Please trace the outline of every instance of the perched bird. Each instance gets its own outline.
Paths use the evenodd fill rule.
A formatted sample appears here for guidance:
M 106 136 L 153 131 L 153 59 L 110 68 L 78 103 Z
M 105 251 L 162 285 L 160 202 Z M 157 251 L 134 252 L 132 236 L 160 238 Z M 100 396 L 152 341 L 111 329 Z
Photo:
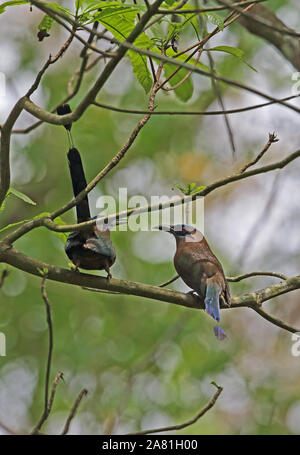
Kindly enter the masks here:
M 65 247 L 65 251 L 69 258 L 73 263 L 77 269 L 81 268 L 89 270 L 105 270 L 107 273 L 107 278 L 111 278 L 110 267 L 114 264 L 116 257 L 115 249 L 110 238 L 110 231 L 105 226 L 102 230 L 99 226 L 95 225 L 82 230 L 71 232 L 67 240 Z M 68 160 L 74 195 L 76 197 L 87 185 L 80 155 L 76 148 L 71 148 L 68 153 Z M 88 197 L 87 195 L 80 203 L 76 205 L 77 219 L 78 224 L 91 219 Z
M 218 322 L 220 321 L 220 300 L 226 305 L 230 307 L 231 301 L 229 287 L 225 277 L 221 263 L 212 252 L 202 233 L 192 226 L 182 224 L 170 226 L 158 226 L 158 229 L 171 233 L 176 238 L 177 249 L 174 258 L 174 265 L 176 270 L 185 283 L 196 292 L 201 299 L 205 304 L 206 312 Z M 225 338 L 226 334 L 219 325 L 214 328 L 215 335 L 221 340 Z

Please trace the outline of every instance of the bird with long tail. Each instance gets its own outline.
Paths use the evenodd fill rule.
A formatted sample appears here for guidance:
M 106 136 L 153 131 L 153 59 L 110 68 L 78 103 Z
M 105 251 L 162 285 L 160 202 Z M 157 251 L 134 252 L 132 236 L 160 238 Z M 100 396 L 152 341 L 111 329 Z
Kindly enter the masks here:
M 168 226 L 161 225 L 156 228 L 169 233 L 175 237 L 177 246 L 174 258 L 174 265 L 177 272 L 186 284 L 200 297 L 201 301 L 204 301 L 206 312 L 219 323 L 220 321 L 220 303 L 223 302 L 226 306 L 230 306 L 231 300 L 229 287 L 221 264 L 211 250 L 206 240 L 201 232 L 192 226 L 184 224 Z M 219 340 L 226 339 L 226 334 L 219 324 L 214 327 L 214 333 Z

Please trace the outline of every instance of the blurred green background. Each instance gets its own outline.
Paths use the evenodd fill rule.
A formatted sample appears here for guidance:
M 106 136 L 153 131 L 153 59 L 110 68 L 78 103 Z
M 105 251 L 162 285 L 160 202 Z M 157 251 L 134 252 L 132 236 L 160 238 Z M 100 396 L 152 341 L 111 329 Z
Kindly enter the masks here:
M 181 434 L 298 434 L 300 430 L 300 358 L 291 355 L 292 335 L 273 326 L 248 308 L 222 311 L 223 326 L 229 338 L 221 344 L 213 335 L 213 321 L 202 312 L 131 296 L 107 295 L 48 281 L 47 288 L 51 303 L 54 328 L 54 350 L 52 368 L 52 380 L 59 369 L 64 372 L 65 382 L 59 384 L 52 413 L 42 430 L 53 435 L 60 431 L 76 396 L 83 387 L 89 390 L 69 431 L 75 434 L 118 434 L 183 422 L 196 414 L 207 402 L 216 390 L 209 382 L 214 381 L 225 388 L 215 407 L 194 425 L 182 430 Z M 222 116 L 153 116 L 145 127 L 124 159 L 90 194 L 93 215 L 97 214 L 96 201 L 101 194 L 117 196 L 119 187 L 127 187 L 129 196 L 172 194 L 175 183 L 205 185 L 237 170 L 264 147 L 270 131 L 275 131 L 280 139 L 263 160 L 264 164 L 280 159 L 299 148 L 299 120 L 296 113 L 278 105 L 230 116 L 237 153 L 234 161 Z M 221 188 L 205 198 L 205 236 L 224 266 L 227 276 L 257 270 L 277 271 L 291 276 L 299 274 L 299 161 L 294 161 L 290 167 Z M 45 309 L 40 290 L 41 280 L 9 267 L 9 274 L 0 293 L 0 329 L 7 337 L 7 357 L 0 357 L 0 420 L 17 432 L 30 430 L 40 417 L 43 406 L 43 389 L 48 341 Z M 64 128 L 50 125 L 43 125 L 27 135 L 13 135 L 11 157 L 12 185 L 32 198 L 38 205 L 32 206 L 10 195 L 1 214 L 1 226 L 56 209 L 72 198 L 66 155 L 68 144 Z M 50 52 L 54 55 L 68 35 L 56 25 L 49 37 L 39 44 L 35 35 L 42 14 L 26 5 L 12 8 L 0 17 L 0 69 L 7 77 L 6 96 L 0 99 L 0 123 L 4 121 L 16 100 L 26 92 Z M 248 62 L 257 69 L 257 74 L 233 56 L 217 53 L 213 54 L 218 73 L 258 88 L 277 97 L 290 96 L 293 84 L 292 75 L 295 71 L 272 46 L 251 35 L 237 23 L 210 41 L 211 46 L 226 44 L 243 49 Z M 113 232 L 112 237 L 117 250 L 117 260 L 111 271 L 114 277 L 158 285 L 174 276 L 173 258 L 175 243 L 164 234 L 152 232 Z M 140 117 L 90 107 L 72 129 L 75 143 L 81 154 L 88 181 L 92 179 L 125 143 Z M 49 69 L 33 99 L 39 105 L 51 110 L 66 96 L 68 81 L 80 63 L 80 47 L 75 40 L 62 60 Z M 147 97 L 133 75 L 128 59 L 124 59 L 97 97 L 98 102 L 126 108 L 146 109 Z M 69 267 L 62 240 L 45 229 L 37 229 L 17 241 L 16 248 L 33 257 L 58 266 Z M 159 110 L 219 110 L 209 79 L 193 74 L 194 94 L 188 103 L 179 102 L 172 92 L 158 94 L 156 101 Z M 299 292 L 293 292 L 265 304 L 267 311 L 300 328 Z M 227 109 L 261 103 L 261 98 L 220 84 Z M 269 1 L 280 18 L 292 28 L 299 24 L 300 10 L 298 1 Z M 264 287 L 278 280 L 264 276 L 230 285 L 234 295 Z M 79 93 L 70 103 L 74 109 L 105 64 L 100 63 L 87 74 Z M 23 129 L 35 120 L 24 112 L 16 126 Z M 65 222 L 74 223 L 75 215 L 73 210 L 62 216 Z M 192 29 L 178 45 L 183 49 L 185 40 L 194 39 Z M 179 279 L 170 288 L 186 291 L 185 287 Z

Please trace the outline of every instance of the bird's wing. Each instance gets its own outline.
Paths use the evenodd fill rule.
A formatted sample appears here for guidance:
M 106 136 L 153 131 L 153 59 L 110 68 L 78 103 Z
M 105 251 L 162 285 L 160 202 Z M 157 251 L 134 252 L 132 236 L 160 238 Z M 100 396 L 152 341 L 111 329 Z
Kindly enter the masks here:
M 92 237 L 87 239 L 84 245 L 84 247 L 89 249 L 93 251 L 98 254 L 100 254 L 104 256 L 106 256 L 112 260 L 114 260 L 116 255 L 115 250 L 111 241 L 111 240 L 103 236 L 98 235 L 97 237 Z
M 80 232 L 78 231 L 73 231 L 75 232 L 71 232 L 68 237 L 65 246 L 65 250 L 66 252 L 75 247 L 82 246 L 82 237 Z

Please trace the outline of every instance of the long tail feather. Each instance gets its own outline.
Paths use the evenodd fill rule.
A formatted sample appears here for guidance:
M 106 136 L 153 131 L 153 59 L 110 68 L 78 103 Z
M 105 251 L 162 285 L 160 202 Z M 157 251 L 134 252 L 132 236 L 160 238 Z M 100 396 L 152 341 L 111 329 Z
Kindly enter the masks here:
M 81 159 L 79 152 L 76 148 L 71 148 L 68 153 L 68 159 L 70 172 L 74 194 L 75 198 L 87 185 Z M 88 220 L 91 216 L 89 206 L 88 198 L 87 196 L 76 206 L 77 218 L 78 223 Z
M 205 304 L 206 312 L 211 316 L 217 321 L 220 321 L 220 303 L 219 305 L 220 290 L 219 286 L 212 283 L 207 285 L 206 291 Z
M 222 341 L 227 337 L 227 336 L 223 329 L 219 326 L 215 326 L 214 329 L 214 333 L 217 338 Z

